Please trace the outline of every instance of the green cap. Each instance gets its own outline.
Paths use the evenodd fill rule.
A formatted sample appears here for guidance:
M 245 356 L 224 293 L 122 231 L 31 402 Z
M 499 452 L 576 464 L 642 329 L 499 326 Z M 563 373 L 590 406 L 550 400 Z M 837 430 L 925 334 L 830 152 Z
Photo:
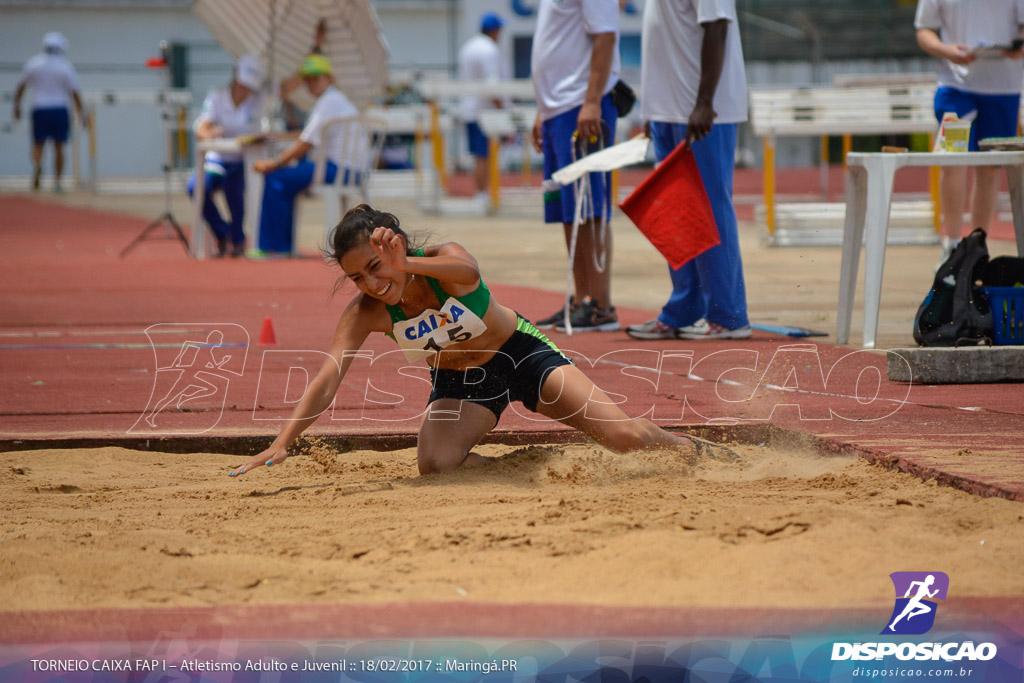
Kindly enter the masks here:
M 309 76 L 330 75 L 334 72 L 328 59 L 322 55 L 318 54 L 310 54 L 304 60 L 300 68 L 300 74 L 303 76 Z

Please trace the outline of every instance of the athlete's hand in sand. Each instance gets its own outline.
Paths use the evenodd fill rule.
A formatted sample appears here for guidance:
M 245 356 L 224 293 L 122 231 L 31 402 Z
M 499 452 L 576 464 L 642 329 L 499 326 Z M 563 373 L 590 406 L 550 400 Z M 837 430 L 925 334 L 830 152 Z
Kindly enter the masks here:
M 229 472 L 229 476 L 236 477 L 260 466 L 270 466 L 279 464 L 285 461 L 288 456 L 287 450 L 283 449 L 279 449 L 272 446 L 271 447 L 253 457 L 242 466 L 233 471 Z
M 403 238 L 393 232 L 390 228 L 378 227 L 371 233 L 370 242 L 372 247 L 377 253 L 383 265 L 402 272 L 406 271 L 408 267 L 407 254 L 407 246 Z

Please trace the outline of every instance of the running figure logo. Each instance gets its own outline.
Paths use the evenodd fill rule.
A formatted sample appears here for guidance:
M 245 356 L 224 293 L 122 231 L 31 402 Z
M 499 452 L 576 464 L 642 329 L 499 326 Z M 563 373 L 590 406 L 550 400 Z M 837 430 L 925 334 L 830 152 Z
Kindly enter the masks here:
M 937 600 L 945 600 L 950 580 L 944 572 L 895 572 L 890 575 L 897 596 L 892 614 L 886 627 L 880 634 L 919 635 L 928 632 L 934 624 L 937 608 Z
M 144 412 L 132 427 L 128 433 L 153 433 L 200 434 L 210 430 L 221 420 L 231 376 L 242 377 L 249 342 L 248 333 L 241 326 L 230 323 L 195 325 L 161 323 L 147 328 L 146 333 L 155 355 L 156 365 L 153 390 Z M 185 420 L 167 419 L 167 412 L 174 410 L 197 412 L 201 415 Z M 176 335 L 189 337 L 183 342 L 172 341 Z

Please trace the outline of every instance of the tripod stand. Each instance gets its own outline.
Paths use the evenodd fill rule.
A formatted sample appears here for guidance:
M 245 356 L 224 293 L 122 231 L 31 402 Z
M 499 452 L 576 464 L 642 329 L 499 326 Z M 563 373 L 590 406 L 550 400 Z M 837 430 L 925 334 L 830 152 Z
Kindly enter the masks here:
M 182 243 L 187 254 L 191 255 L 189 242 L 180 225 L 175 218 L 172 211 L 171 188 L 172 155 L 170 138 L 172 114 L 168 100 L 169 74 L 168 47 L 166 41 L 161 41 L 160 45 L 161 57 L 147 60 L 147 67 L 162 69 L 162 86 L 160 99 L 162 107 L 162 127 L 165 143 L 165 160 L 163 166 L 164 181 L 165 211 L 153 221 L 130 243 L 121 251 L 120 258 L 124 258 L 134 247 L 145 240 L 176 239 Z M 162 226 L 164 227 L 163 235 L 154 235 L 150 234 Z

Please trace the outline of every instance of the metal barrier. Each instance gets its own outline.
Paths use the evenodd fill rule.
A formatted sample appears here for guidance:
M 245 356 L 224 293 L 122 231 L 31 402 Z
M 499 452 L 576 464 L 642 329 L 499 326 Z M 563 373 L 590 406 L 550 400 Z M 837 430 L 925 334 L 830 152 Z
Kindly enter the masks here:
M 750 122 L 754 133 L 762 138 L 764 153 L 764 192 L 765 214 L 770 242 L 782 244 L 800 244 L 802 239 L 792 234 L 779 234 L 779 214 L 776 202 L 775 169 L 775 149 L 777 136 L 801 136 L 818 135 L 823 137 L 821 164 L 822 190 L 827 194 L 828 160 L 826 138 L 831 135 L 843 136 L 843 160 L 852 149 L 852 135 L 923 133 L 933 135 L 938 127 L 933 113 L 934 84 L 911 84 L 870 87 L 814 88 L 763 90 L 750 90 Z M 931 192 L 933 206 L 930 217 L 932 226 L 937 234 L 939 205 L 937 173 L 932 175 Z M 799 205 L 793 205 L 790 211 L 798 211 Z
M 413 194 L 418 204 L 425 210 L 436 213 L 440 211 L 442 189 L 445 181 L 446 167 L 443 148 L 444 137 L 454 126 L 453 118 L 428 104 L 417 104 L 382 107 L 369 107 L 362 113 L 366 116 L 383 121 L 388 135 L 413 135 L 413 167 L 412 176 Z M 374 174 L 371 190 L 375 196 L 408 196 L 408 174 L 396 171 L 387 171 Z M 424 164 L 423 147 L 429 140 L 432 150 L 430 166 Z
M 499 209 L 502 201 L 500 182 L 499 153 L 502 137 L 524 134 L 522 170 L 524 179 L 524 186 L 529 184 L 530 173 L 529 136 L 536 114 L 536 107 L 532 105 L 535 95 L 532 81 L 528 79 L 517 79 L 488 82 L 439 79 L 427 79 L 416 83 L 417 90 L 440 116 L 446 111 L 456 106 L 461 97 L 470 95 L 484 99 L 516 100 L 532 104 L 512 104 L 502 109 L 481 109 L 479 123 L 489 142 L 490 183 L 489 192 L 492 210 Z M 435 169 L 445 179 L 443 153 L 444 138 L 437 137 L 436 128 L 432 125 L 435 155 Z

